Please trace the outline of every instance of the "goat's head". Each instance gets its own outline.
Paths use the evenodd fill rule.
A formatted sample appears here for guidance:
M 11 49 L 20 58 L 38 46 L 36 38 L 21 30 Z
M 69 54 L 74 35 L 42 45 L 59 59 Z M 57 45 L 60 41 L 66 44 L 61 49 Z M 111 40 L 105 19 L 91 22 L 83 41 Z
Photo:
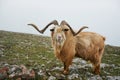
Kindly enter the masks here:
M 57 46 L 55 45 L 62 47 L 64 45 L 65 41 L 72 37 L 73 37 L 80 33 L 83 29 L 87 28 L 89 27 L 85 27 L 85 26 L 79 29 L 77 33 L 75 32 L 74 31 L 67 22 L 63 20 L 60 25 L 58 24 L 57 20 L 54 20 L 47 25 L 46 26 L 46 27 L 41 30 L 38 29 L 36 25 L 32 24 L 27 24 L 33 26 L 36 30 L 43 34 L 46 29 L 51 25 L 54 24 L 54 26 L 51 30 L 50 28 L 51 34 L 51 35 L 53 46 Z
M 65 32 L 61 27 L 60 25 L 55 25 L 51 30 L 50 28 L 52 40 L 53 42 L 53 46 L 57 46 L 62 47 L 66 39 L 65 33 L 63 32 Z

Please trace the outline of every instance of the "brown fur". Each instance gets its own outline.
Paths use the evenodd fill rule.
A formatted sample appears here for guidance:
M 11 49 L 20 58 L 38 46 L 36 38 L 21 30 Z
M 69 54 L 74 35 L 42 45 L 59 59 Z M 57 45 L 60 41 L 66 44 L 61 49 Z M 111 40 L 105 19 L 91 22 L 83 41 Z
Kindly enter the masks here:
M 91 62 L 93 65 L 93 70 L 95 74 L 99 74 L 100 72 L 100 66 L 101 60 L 104 50 L 105 43 L 104 45 L 105 38 L 102 36 L 96 33 L 90 32 L 80 32 L 84 29 L 89 27 L 83 27 L 79 30 L 78 31 L 77 33 L 74 32 L 70 26 L 66 21 L 62 21 L 60 25 L 57 24 L 59 23 L 55 20 L 51 22 L 44 28 L 45 29 L 39 30 L 36 25 L 32 24 L 28 24 L 34 27 L 35 29 L 41 33 L 42 33 L 47 29 L 49 25 L 54 24 L 55 26 L 51 31 L 52 45 L 54 49 L 54 53 L 56 57 L 62 61 L 64 65 L 64 69 L 63 73 L 66 74 L 68 74 L 69 70 L 69 67 L 72 63 L 72 59 L 75 57 L 79 57 L 84 59 L 87 60 L 91 61 Z
M 97 74 L 101 73 L 100 72 L 100 66 L 102 55 L 103 55 L 104 47 L 105 44 L 104 43 L 105 38 L 102 36 L 96 33 L 90 32 L 82 32 L 77 36 L 75 37 L 77 38 L 76 41 L 77 41 L 76 44 L 76 49 L 75 47 L 76 52 L 75 56 L 82 58 L 86 60 L 90 60 L 94 67 L 94 72 Z
M 93 63 L 94 69 L 95 74 L 99 74 L 100 72 L 100 67 L 101 59 L 103 54 L 104 48 L 104 42 L 105 38 L 102 36 L 96 33 L 90 32 L 82 32 L 75 36 L 73 36 L 69 33 L 72 33 L 69 31 L 67 32 L 65 32 L 66 38 L 66 40 L 62 48 L 62 49 L 59 50 L 59 48 L 57 46 L 53 45 L 55 47 L 54 52 L 57 58 L 61 60 L 64 64 L 64 72 L 62 73 L 67 74 L 68 74 L 69 69 L 69 65 L 73 64 L 72 63 L 72 59 L 76 56 L 77 57 L 83 58 L 83 59 L 91 61 L 92 65 Z

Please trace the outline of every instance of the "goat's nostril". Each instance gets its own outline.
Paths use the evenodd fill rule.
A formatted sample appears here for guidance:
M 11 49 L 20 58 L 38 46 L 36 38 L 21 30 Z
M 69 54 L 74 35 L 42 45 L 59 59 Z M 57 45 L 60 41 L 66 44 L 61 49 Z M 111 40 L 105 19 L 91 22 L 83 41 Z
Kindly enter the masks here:
M 61 39 L 61 36 L 58 36 L 58 39 Z
M 62 36 L 58 35 L 57 38 L 57 39 L 59 42 L 62 38 Z

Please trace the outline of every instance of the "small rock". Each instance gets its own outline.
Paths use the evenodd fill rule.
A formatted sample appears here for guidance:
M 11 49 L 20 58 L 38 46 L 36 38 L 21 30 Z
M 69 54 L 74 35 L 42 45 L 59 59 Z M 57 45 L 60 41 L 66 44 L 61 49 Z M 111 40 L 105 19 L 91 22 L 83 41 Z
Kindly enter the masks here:
M 41 59 L 45 60 L 48 58 L 44 57 Z
M 91 75 L 95 75 L 89 72 L 86 72 L 86 75 L 93 76 Z
M 71 74 L 73 75 L 69 75 L 68 78 L 70 80 L 74 79 L 79 78 L 79 74 Z
M 55 75 L 57 79 L 58 80 L 65 80 L 65 75 L 57 73 Z
M 51 76 L 47 79 L 50 80 L 56 80 L 56 77 L 52 76 Z
M 15 76 L 15 72 L 11 74 L 10 73 L 9 78 L 13 78 Z
M 70 74 L 75 73 L 79 73 L 79 71 L 77 67 L 70 67 L 71 71 L 70 69 Z
M 16 69 L 16 67 L 14 67 L 10 69 L 9 73 L 13 73 Z
M 84 65 L 88 63 L 84 60 L 81 60 L 81 65 Z
M 61 71 L 63 69 L 59 67 L 56 67 L 51 70 L 53 71 L 57 70 Z
M 47 61 L 47 64 L 49 64 L 53 61 Z
M 22 70 L 22 74 L 27 74 L 28 72 L 27 68 L 25 67 L 27 66 L 22 65 L 20 66 Z
M 109 80 L 120 80 L 120 76 L 107 76 L 106 79 Z
M 104 68 L 108 66 L 108 64 L 103 63 L 99 65 L 101 66 L 99 67 Z
M 74 58 L 72 62 L 75 63 L 80 63 L 80 62 L 79 58 L 75 58 L 75 60 Z
M 40 76 L 45 75 L 43 71 L 41 70 L 39 70 L 38 75 L 42 75 Z
M 78 63 L 76 64 L 84 65 L 88 63 L 84 60 L 80 58 L 75 58 L 74 60 L 73 58 L 73 63 Z
M 0 70 L 0 80 L 1 80 L 7 77 L 7 71 L 10 70 L 6 67 L 5 67 L 1 69 Z
M 84 66 L 91 67 L 92 67 L 92 64 L 87 64 Z
M 49 72 L 46 72 L 47 77 L 48 76 L 49 76 L 53 75 Z
M 42 64 L 41 67 L 45 67 L 45 64 Z
M 96 75 L 92 77 L 87 80 L 102 80 L 102 78 L 98 75 Z
M 10 64 L 6 63 L 5 62 L 4 67 L 8 67 L 9 65 Z
M 3 52 L 4 51 L 0 50 L 0 57 L 3 56 Z
M 29 76 L 33 78 L 35 77 L 35 71 L 33 70 L 31 70 Z
M 115 79 L 111 76 L 107 76 L 106 79 L 109 80 L 113 80 Z
M 103 72 L 106 74 L 110 74 L 110 73 L 104 70 Z

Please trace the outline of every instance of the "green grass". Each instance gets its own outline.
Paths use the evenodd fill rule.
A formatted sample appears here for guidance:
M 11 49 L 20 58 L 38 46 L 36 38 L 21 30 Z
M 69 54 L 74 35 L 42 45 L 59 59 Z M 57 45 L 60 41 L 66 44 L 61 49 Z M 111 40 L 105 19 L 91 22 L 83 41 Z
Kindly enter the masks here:
M 15 60 L 15 63 L 20 64 L 21 64 L 23 61 L 25 65 L 27 62 L 28 64 L 29 60 L 33 60 L 33 62 L 38 62 L 36 63 L 43 62 L 45 61 L 39 58 L 45 57 L 52 58 L 53 54 L 52 54 L 53 52 L 51 47 L 49 46 L 51 46 L 49 37 L 38 36 L 32 35 L 33 34 L 27 35 L 22 33 L 18 33 L 18 34 L 12 32 L 8 32 L 0 31 L 0 46 L 1 44 L 4 48 L 3 53 L 4 51 L 4 56 L 0 58 L 0 61 L 5 61 L 10 64 L 12 64 L 13 62 L 13 65 Z M 45 42 L 47 43 L 44 43 Z

